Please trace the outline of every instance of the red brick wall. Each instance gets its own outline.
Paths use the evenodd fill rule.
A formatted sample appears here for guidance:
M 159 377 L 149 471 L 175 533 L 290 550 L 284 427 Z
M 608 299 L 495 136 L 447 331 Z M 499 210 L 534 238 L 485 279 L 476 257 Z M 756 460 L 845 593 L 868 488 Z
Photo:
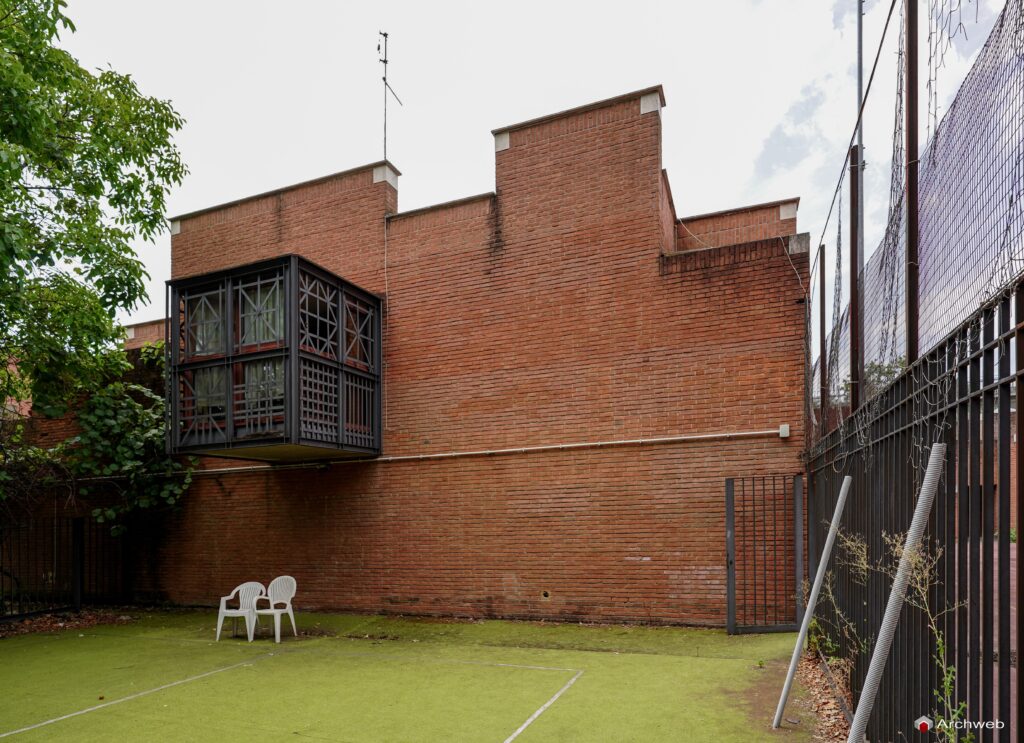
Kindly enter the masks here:
M 342 260 L 350 278 L 358 283 L 357 277 L 375 278 L 381 276 L 384 215 L 396 209 L 398 192 L 385 181 L 373 183 L 373 164 L 320 179 L 292 188 L 199 213 L 179 221 L 180 232 L 172 237 L 172 278 L 179 278 L 252 262 L 288 253 L 298 253 L 329 268 Z
M 796 233 L 796 215 L 797 198 L 784 201 L 752 206 L 680 219 L 677 226 L 677 250 L 685 250 L 718 247 L 752 241 L 788 236 Z
M 496 193 L 389 219 L 384 273 L 384 214 L 395 207 L 395 189 L 372 181 L 369 168 L 184 220 L 172 243 L 175 278 L 284 253 L 297 252 L 375 292 L 388 292 L 385 325 L 385 456 L 593 441 L 792 428 L 792 436 L 610 448 L 413 462 L 364 462 L 321 469 L 200 476 L 146 564 L 148 587 L 179 603 L 211 603 L 241 580 L 289 573 L 299 578 L 299 606 L 440 614 L 617 619 L 723 624 L 725 619 L 724 478 L 730 475 L 801 471 L 803 331 L 800 283 L 778 240 L 676 257 L 662 257 L 666 218 L 660 155 L 661 118 L 657 111 L 641 115 L 638 94 L 510 131 L 510 147 L 496 154 Z M 798 270 L 807 273 L 806 254 L 791 255 Z
M 125 343 L 126 349 L 137 349 L 142 347 L 147 344 L 164 340 L 165 334 L 165 319 L 157 320 L 130 325 L 125 327 L 126 332 L 128 336 Z
M 661 223 L 661 248 L 663 253 L 668 254 L 677 251 L 677 225 L 676 214 L 667 172 L 663 169 L 659 183 L 659 207 Z

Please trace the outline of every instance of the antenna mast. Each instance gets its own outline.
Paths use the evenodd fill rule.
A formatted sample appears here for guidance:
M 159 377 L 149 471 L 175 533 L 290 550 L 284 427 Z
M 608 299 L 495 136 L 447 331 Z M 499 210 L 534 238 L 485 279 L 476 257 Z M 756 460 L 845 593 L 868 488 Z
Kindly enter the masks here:
M 384 160 L 387 160 L 387 120 L 388 94 L 390 93 L 395 99 L 399 105 L 403 105 L 400 99 L 388 82 L 388 41 L 389 33 L 380 30 L 377 50 L 379 54 L 384 54 L 379 60 L 384 66 L 384 70 L 382 78 L 384 99 L 383 104 L 383 154 Z

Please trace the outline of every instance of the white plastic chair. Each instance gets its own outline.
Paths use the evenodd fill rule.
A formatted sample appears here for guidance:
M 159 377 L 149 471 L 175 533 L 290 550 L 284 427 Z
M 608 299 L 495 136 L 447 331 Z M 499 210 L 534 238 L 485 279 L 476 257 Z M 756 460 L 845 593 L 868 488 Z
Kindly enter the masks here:
M 290 619 L 294 635 L 297 636 L 297 630 L 291 602 L 297 591 L 297 582 L 292 576 L 279 576 L 270 583 L 267 594 L 256 598 L 255 611 L 257 615 L 272 615 L 274 619 L 275 641 L 280 644 L 280 635 L 281 615 L 286 613 Z M 259 604 L 262 600 L 269 603 L 268 608 L 260 609 Z
M 239 585 L 227 596 L 221 598 L 216 636 L 216 640 L 219 641 L 224 618 L 231 617 L 237 622 L 237 617 L 245 618 L 248 639 L 249 643 L 253 641 L 255 628 L 257 621 L 255 610 L 256 606 L 256 600 L 266 594 L 266 589 L 261 582 L 251 581 Z M 227 602 L 237 596 L 239 605 L 237 609 L 228 607 Z

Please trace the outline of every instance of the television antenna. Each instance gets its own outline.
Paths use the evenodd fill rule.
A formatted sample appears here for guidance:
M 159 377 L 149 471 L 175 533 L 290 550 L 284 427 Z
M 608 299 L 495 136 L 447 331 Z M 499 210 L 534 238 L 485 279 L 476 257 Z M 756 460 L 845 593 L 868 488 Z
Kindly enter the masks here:
M 382 56 L 378 59 L 384 66 L 384 72 L 382 77 L 384 98 L 383 133 L 383 144 L 384 160 L 387 160 L 387 115 L 389 94 L 395 98 L 399 105 L 404 105 L 394 90 L 388 82 L 388 43 L 389 33 L 380 30 L 377 48 L 378 54 Z

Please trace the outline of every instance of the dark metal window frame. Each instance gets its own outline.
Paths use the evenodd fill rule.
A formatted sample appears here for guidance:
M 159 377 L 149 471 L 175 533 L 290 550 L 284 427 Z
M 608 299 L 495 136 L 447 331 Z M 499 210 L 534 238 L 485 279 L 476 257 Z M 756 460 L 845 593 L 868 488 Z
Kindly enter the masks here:
M 381 453 L 381 298 L 296 255 L 288 255 L 199 276 L 167 282 L 168 317 L 167 340 L 169 449 L 175 453 L 214 453 L 224 455 L 226 450 L 239 450 L 235 456 L 245 456 L 243 449 L 247 447 L 287 444 L 311 447 L 311 459 L 319 448 L 372 456 Z M 236 430 L 237 402 L 236 386 L 245 380 L 235 380 L 235 370 L 241 363 L 281 358 L 284 366 L 284 410 L 281 430 L 241 437 Z M 238 347 L 237 288 L 255 278 L 279 271 L 283 277 L 284 337 L 281 343 Z M 212 367 L 225 368 L 225 434 L 216 441 L 189 441 L 182 438 L 182 424 L 187 418 L 183 409 L 182 377 L 189 372 Z M 188 355 L 186 345 L 187 321 L 187 298 L 195 293 L 220 290 L 222 298 L 222 327 L 224 354 Z M 370 354 L 367 364 L 344 353 L 350 346 L 346 313 L 352 300 L 371 311 L 370 323 L 356 326 L 366 332 L 353 342 L 370 345 Z M 322 282 L 332 300 L 334 317 L 321 317 L 303 301 L 304 285 L 307 290 L 311 281 Z M 330 353 L 331 341 L 317 348 L 303 342 L 323 329 L 302 328 L 300 323 L 309 319 L 315 322 L 335 323 L 334 354 Z M 356 424 L 349 425 L 348 390 L 353 384 L 365 388 Z M 336 436 L 324 436 L 324 421 L 337 420 Z M 325 391 L 322 385 L 325 374 L 334 380 L 332 389 Z M 302 386 L 315 379 L 321 387 L 320 393 Z M 302 374 L 305 366 L 316 367 L 317 374 Z

